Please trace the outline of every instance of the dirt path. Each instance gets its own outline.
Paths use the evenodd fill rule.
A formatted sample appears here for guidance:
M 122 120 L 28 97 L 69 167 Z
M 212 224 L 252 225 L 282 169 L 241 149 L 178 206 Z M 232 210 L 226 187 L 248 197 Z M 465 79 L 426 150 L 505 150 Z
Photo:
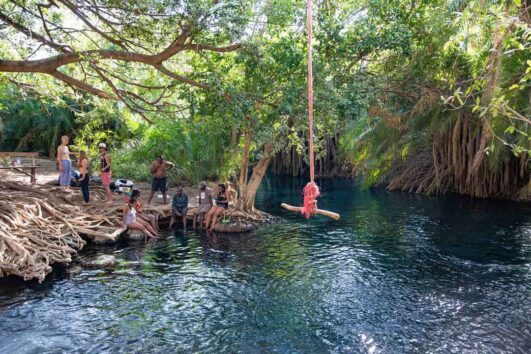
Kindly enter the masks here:
M 54 185 L 54 182 L 58 180 L 59 173 L 57 170 L 55 160 L 49 159 L 36 159 L 36 164 L 41 167 L 36 171 L 36 185 Z M 30 185 L 30 179 L 29 177 L 17 172 L 8 170 L 0 170 L 0 180 L 25 184 Z M 150 183 L 134 181 L 134 187 L 141 190 L 141 197 L 146 203 L 151 189 Z M 184 186 L 184 190 L 189 196 L 191 208 L 197 205 L 196 192 L 197 188 L 192 186 Z M 163 199 L 161 193 L 157 192 L 154 197 L 152 203 L 154 205 L 163 205 Z M 167 191 L 167 202 L 171 203 L 172 196 L 175 192 L 176 188 L 172 187 Z M 115 195 L 116 202 L 121 202 L 123 199 L 120 195 Z M 125 176 L 116 176 L 120 178 L 128 178 Z

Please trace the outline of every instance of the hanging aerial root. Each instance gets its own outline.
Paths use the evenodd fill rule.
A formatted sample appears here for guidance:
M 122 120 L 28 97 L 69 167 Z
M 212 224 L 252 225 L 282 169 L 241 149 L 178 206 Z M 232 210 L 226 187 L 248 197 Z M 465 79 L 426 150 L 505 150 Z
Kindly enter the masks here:
M 387 189 L 392 190 L 399 190 L 412 193 L 443 194 L 449 192 L 481 198 L 501 198 L 516 199 L 522 187 L 526 186 L 530 179 L 530 172 L 527 166 L 528 156 L 524 155 L 517 158 L 510 154 L 504 155 L 495 165 L 489 164 L 485 150 L 485 128 L 475 122 L 464 113 L 444 132 L 432 136 L 431 147 L 415 152 L 402 161 L 395 164 L 389 175 Z

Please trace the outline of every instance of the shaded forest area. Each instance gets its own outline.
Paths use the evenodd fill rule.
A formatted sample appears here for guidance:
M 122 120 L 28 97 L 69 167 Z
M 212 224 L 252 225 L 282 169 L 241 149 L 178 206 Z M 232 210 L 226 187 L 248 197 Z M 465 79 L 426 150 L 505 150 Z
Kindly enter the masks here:
M 97 142 L 105 142 L 111 147 L 115 175 L 137 180 L 149 179 L 148 163 L 159 153 L 177 164 L 171 176 L 175 181 L 238 180 L 241 209 L 253 209 L 255 193 L 266 171 L 297 176 L 308 174 L 307 136 L 305 7 L 300 1 L 166 1 L 56 0 L 50 1 L 0 0 L 0 150 L 38 151 L 53 157 L 61 135 L 70 135 L 77 149 L 87 149 L 95 156 Z M 315 2 L 314 46 L 316 173 L 322 176 L 356 176 L 367 186 L 382 184 L 392 189 L 431 194 L 456 193 L 477 197 L 528 198 L 531 108 L 531 8 L 528 0 L 496 1 L 340 0 Z

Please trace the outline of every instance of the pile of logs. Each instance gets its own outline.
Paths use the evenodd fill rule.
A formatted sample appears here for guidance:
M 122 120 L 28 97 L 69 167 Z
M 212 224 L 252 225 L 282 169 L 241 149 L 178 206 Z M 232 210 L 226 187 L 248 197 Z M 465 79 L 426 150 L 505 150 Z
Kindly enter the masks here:
M 123 203 L 107 204 L 103 203 L 103 189 L 93 188 L 91 192 L 91 203 L 85 206 L 78 191 L 64 190 L 58 187 L 46 186 L 32 186 L 7 182 L 0 182 L 0 277 L 11 274 L 22 277 L 26 280 L 36 278 L 41 282 L 50 271 L 52 263 L 70 263 L 73 256 L 86 244 L 81 235 L 96 241 L 114 241 L 126 230 L 122 225 L 121 210 Z

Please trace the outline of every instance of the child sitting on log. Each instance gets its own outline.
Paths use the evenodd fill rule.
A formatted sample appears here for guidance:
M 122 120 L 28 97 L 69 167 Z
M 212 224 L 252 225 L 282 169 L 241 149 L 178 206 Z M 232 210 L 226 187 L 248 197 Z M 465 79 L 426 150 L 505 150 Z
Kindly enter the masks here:
M 123 211 L 123 223 L 127 226 L 129 230 L 139 230 L 143 232 L 146 237 L 156 238 L 156 234 L 149 230 L 146 226 L 139 222 L 136 216 L 136 205 L 137 201 L 136 198 L 130 198 L 126 205 L 124 206 Z

